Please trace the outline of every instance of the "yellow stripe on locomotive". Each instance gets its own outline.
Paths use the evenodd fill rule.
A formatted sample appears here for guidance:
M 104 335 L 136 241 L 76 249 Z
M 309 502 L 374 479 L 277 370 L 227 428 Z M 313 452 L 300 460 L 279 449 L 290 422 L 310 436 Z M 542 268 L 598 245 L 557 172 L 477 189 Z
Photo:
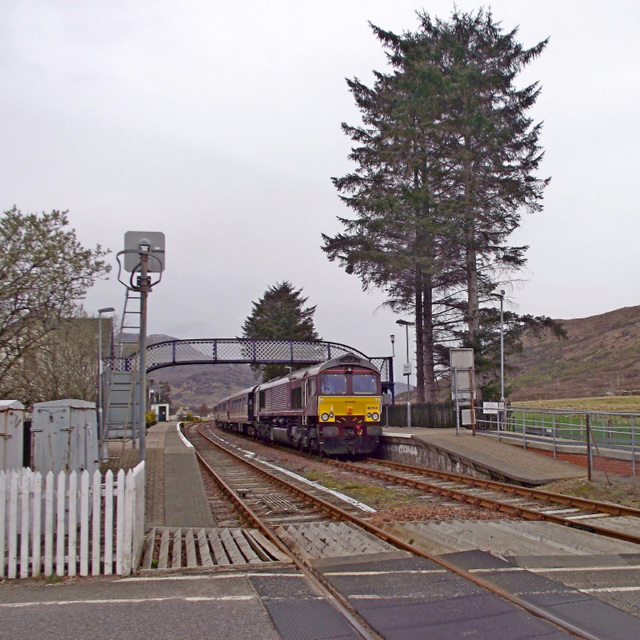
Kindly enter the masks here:
M 318 419 L 320 424 L 335 422 L 338 417 L 349 416 L 360 417 L 366 422 L 379 422 L 381 413 L 381 398 L 378 396 L 350 396 L 346 397 L 332 396 L 318 396 Z

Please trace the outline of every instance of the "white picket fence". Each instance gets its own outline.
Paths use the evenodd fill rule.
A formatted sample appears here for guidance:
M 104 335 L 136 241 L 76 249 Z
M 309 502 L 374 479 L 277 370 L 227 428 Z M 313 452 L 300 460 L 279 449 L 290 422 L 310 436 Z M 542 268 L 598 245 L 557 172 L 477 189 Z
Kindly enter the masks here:
M 144 541 L 145 479 L 144 461 L 130 471 L 119 470 L 115 479 L 111 470 L 103 477 L 98 470 L 92 476 L 88 471 L 54 474 L 50 471 L 43 480 L 41 473 L 26 469 L 0 472 L 0 548 L 4 551 L 0 565 L 0 578 L 25 578 L 31 576 L 107 575 L 111 574 L 128 575 L 138 566 Z

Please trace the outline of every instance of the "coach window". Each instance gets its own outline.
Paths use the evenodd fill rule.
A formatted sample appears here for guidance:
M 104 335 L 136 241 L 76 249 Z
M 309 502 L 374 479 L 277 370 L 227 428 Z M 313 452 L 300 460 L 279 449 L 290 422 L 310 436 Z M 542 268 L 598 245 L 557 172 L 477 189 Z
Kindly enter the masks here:
M 334 395 L 346 395 L 347 391 L 347 386 L 346 375 L 342 374 L 326 374 L 322 376 L 321 389 L 321 394 Z
M 354 374 L 352 378 L 353 392 L 355 394 L 367 394 L 369 395 L 376 394 L 377 390 L 377 382 L 375 376 L 371 374 Z

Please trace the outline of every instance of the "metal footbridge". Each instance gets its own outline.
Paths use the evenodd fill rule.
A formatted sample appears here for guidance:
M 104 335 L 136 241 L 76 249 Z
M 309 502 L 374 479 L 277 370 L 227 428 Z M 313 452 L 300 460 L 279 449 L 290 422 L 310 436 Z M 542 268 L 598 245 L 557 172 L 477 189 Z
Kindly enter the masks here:
M 221 364 L 247 364 L 251 365 L 278 364 L 297 366 L 317 364 L 348 353 L 352 353 L 369 360 L 380 369 L 383 388 L 392 389 L 393 381 L 392 357 L 370 357 L 351 347 L 340 343 L 320 341 L 234 338 L 213 338 L 207 339 L 172 340 L 150 344 L 146 349 L 146 369 L 147 373 L 158 369 L 182 365 Z M 136 352 L 126 357 L 104 358 L 104 367 L 114 371 L 133 371 L 138 369 L 140 355 Z

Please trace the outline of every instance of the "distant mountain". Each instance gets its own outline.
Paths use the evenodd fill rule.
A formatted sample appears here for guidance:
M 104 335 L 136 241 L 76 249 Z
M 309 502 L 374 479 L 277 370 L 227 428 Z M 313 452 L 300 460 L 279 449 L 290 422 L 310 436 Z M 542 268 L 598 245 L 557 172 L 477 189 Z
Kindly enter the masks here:
M 185 365 L 155 370 L 148 375 L 150 390 L 155 383 L 162 381 L 168 383 L 171 388 L 171 405 L 177 408 L 181 406 L 191 408 L 197 411 L 202 404 L 206 404 L 210 408 L 219 400 L 235 392 L 256 384 L 254 375 L 248 365 L 236 365 L 221 364 L 217 365 Z
M 151 390 L 157 382 L 167 382 L 171 388 L 171 403 L 173 407 L 188 407 L 197 411 L 203 403 L 210 408 L 219 400 L 235 392 L 254 385 L 256 380 L 253 372 L 248 365 L 216 364 L 218 365 L 185 365 L 160 369 L 151 372 L 148 377 L 148 386 Z M 148 336 L 148 345 L 178 339 L 161 333 Z
M 558 320 L 568 333 L 568 340 L 557 340 L 549 336 L 538 338 L 529 335 L 524 342 L 522 355 L 507 361 L 507 365 L 514 365 L 518 371 L 513 373 L 506 372 L 507 385 L 512 387 L 511 400 L 529 400 L 612 395 L 640 390 L 640 306 L 624 308 L 588 318 L 568 320 Z

